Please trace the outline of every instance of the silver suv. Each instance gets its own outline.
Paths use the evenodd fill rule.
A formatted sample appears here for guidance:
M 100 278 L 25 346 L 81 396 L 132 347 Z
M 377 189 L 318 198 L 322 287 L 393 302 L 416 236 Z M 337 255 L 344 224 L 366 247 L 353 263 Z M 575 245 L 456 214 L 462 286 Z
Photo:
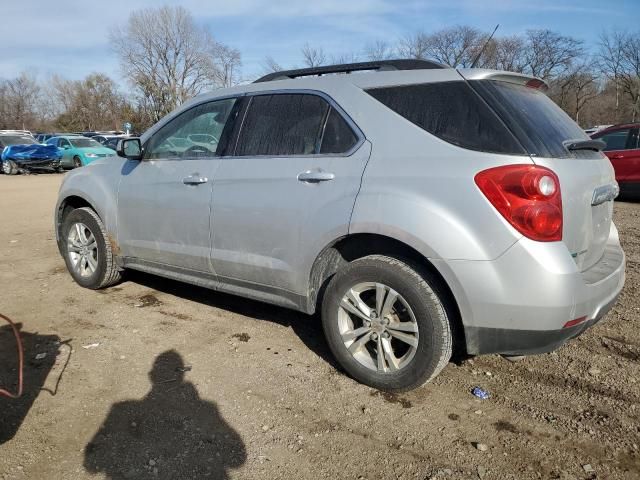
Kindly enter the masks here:
M 343 368 L 358 381 L 383 390 L 398 391 L 414 388 L 434 377 L 456 352 L 465 355 L 489 354 L 524 355 L 551 351 L 600 320 L 611 308 L 623 286 L 625 259 L 611 215 L 617 188 L 611 163 L 601 152 L 602 143 L 590 138 L 545 95 L 543 81 L 514 73 L 476 69 L 456 70 L 428 61 L 386 61 L 277 72 L 250 84 L 199 96 L 159 122 L 142 136 L 119 141 L 117 157 L 102 159 L 66 175 L 54 215 L 58 245 L 73 279 L 82 286 L 96 290 L 116 283 L 124 270 L 134 269 L 311 313 L 320 311 L 328 345 Z

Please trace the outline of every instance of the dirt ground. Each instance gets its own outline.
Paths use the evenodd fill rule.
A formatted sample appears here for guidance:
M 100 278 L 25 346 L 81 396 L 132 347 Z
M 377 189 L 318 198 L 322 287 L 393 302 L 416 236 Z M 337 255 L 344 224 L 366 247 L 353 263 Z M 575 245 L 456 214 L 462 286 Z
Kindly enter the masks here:
M 141 274 L 130 275 L 124 283 L 100 292 L 79 288 L 67 273 L 54 243 L 52 212 L 62 175 L 0 177 L 0 312 L 20 323 L 26 347 L 26 394 L 18 401 L 0 399 L 0 479 L 47 479 L 130 478 L 189 479 L 212 478 L 259 479 L 341 478 L 350 479 L 510 479 L 603 479 L 640 479 L 640 203 L 616 202 L 615 217 L 628 258 L 626 287 L 618 304 L 603 322 L 556 352 L 511 363 L 497 356 L 480 357 L 457 365 L 451 362 L 432 384 L 403 395 L 381 394 L 348 378 L 336 368 L 324 341 L 318 318 Z M 0 386 L 13 386 L 15 372 L 7 369 L 15 348 L 7 328 L 0 325 Z M 469 393 L 475 385 L 489 390 L 490 400 L 478 400 Z

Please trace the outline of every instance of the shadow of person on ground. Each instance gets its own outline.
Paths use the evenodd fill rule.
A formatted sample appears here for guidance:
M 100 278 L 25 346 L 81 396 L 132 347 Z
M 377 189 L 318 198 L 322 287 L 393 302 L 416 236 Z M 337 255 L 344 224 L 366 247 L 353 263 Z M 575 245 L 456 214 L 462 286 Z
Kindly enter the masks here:
M 24 348 L 24 374 L 23 395 L 17 399 L 11 399 L 0 396 L 0 446 L 15 436 L 44 385 L 47 378 L 55 363 L 61 341 L 57 335 L 43 335 L 22 331 L 22 324 L 18 323 L 16 326 L 20 332 Z M 1 325 L 0 330 L 0 386 L 13 393 L 17 391 L 18 371 L 18 359 L 16 341 L 13 331 L 9 325 Z M 43 358 L 37 356 L 45 354 Z
M 131 281 L 151 289 L 242 315 L 275 323 L 292 329 L 293 331 L 308 348 L 337 370 L 342 371 L 331 353 L 324 336 L 319 313 L 312 315 L 308 315 L 301 312 L 269 304 L 184 283 L 137 271 L 127 271 L 126 281 Z
M 85 448 L 84 468 L 90 473 L 105 473 L 107 479 L 227 479 L 229 469 L 240 467 L 246 459 L 245 447 L 241 438 L 221 417 L 215 404 L 201 399 L 194 385 L 184 380 L 184 364 L 180 355 L 173 349 L 158 356 L 149 375 L 152 385 L 150 392 L 143 399 L 126 401 L 114 404 L 101 427 Z

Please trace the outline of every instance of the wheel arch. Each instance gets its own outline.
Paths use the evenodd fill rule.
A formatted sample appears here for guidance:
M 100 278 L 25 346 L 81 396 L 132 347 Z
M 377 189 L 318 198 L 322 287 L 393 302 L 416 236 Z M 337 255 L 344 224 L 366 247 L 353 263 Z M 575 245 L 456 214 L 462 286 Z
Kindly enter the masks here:
M 356 259 L 375 254 L 389 256 L 407 261 L 414 267 L 429 274 L 436 279 L 437 285 L 432 286 L 442 298 L 449 318 L 454 336 L 454 354 L 462 355 L 466 353 L 466 345 L 462 320 L 458 302 L 451 288 L 443 275 L 430 260 L 412 246 L 388 236 L 370 233 L 356 233 L 336 239 L 328 245 L 319 253 L 314 262 L 310 273 L 306 312 L 311 313 L 318 311 L 324 292 L 329 281 L 342 266 Z
M 61 200 L 58 205 L 55 214 L 55 223 L 56 237 L 59 250 L 64 256 L 63 249 L 63 244 L 60 233 L 65 217 L 72 211 L 79 208 L 88 207 L 95 211 L 98 216 L 102 219 L 100 212 L 96 209 L 92 203 L 85 198 L 76 194 L 70 195 Z

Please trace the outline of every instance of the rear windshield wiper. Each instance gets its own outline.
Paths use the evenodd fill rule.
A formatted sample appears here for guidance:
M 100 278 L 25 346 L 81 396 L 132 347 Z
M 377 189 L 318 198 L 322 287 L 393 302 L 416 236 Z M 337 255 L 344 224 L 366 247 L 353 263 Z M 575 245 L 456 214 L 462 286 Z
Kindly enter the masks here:
M 563 142 L 565 146 L 569 151 L 584 150 L 602 151 L 606 147 L 606 143 L 604 141 L 591 139 L 589 140 L 568 140 Z

